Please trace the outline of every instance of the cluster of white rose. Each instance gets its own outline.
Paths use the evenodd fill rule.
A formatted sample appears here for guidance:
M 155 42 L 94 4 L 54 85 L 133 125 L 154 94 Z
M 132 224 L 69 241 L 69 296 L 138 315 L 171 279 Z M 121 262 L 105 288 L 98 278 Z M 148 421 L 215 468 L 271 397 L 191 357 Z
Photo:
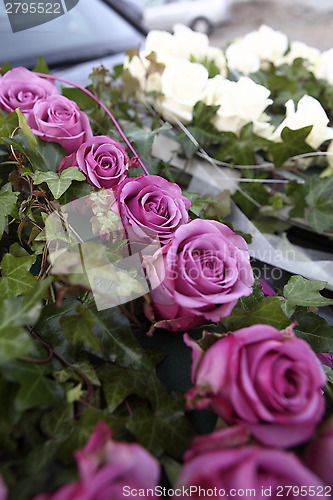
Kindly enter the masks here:
M 151 31 L 146 38 L 145 48 L 136 56 L 127 59 L 125 66 L 139 82 L 141 99 L 153 91 L 153 106 L 167 120 L 174 124 L 178 120 L 185 124 L 191 123 L 194 105 L 199 101 L 219 107 L 213 122 L 218 131 L 229 131 L 238 135 L 243 126 L 252 122 L 254 132 L 258 135 L 275 142 L 281 141 L 281 133 L 285 125 L 294 130 L 311 125 L 313 129 L 305 141 L 316 150 L 324 141 L 333 139 L 333 128 L 328 126 L 329 118 L 318 100 L 308 94 L 301 98 L 297 106 L 292 99 L 285 103 L 286 115 L 281 124 L 277 127 L 272 124 L 269 116 L 265 111 L 272 102 L 269 89 L 252 80 L 249 75 L 271 64 L 278 66 L 285 63 L 290 64 L 297 58 L 302 57 L 307 68 L 311 70 L 317 78 L 325 79 L 333 85 L 333 49 L 322 53 L 318 50 L 299 42 L 289 42 L 286 35 L 265 25 L 230 44 L 225 50 L 210 46 L 208 36 L 194 32 L 189 28 L 179 24 L 174 27 L 174 34 L 162 31 Z M 211 63 L 220 74 L 210 75 L 207 69 Z M 157 71 L 151 70 L 152 52 L 158 67 Z M 228 78 L 228 74 L 233 74 L 233 80 Z

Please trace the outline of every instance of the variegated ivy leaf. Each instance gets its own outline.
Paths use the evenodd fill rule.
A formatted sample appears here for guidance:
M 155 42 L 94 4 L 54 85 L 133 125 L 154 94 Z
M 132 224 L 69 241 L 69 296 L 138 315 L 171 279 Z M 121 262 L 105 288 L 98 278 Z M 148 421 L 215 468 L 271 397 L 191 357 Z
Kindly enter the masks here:
M 51 191 L 55 199 L 59 199 L 65 192 L 70 186 L 73 180 L 84 181 L 87 177 L 76 167 L 70 167 L 63 171 L 60 175 L 54 172 L 37 172 L 37 176 L 33 182 L 38 185 L 44 183 L 46 183 Z

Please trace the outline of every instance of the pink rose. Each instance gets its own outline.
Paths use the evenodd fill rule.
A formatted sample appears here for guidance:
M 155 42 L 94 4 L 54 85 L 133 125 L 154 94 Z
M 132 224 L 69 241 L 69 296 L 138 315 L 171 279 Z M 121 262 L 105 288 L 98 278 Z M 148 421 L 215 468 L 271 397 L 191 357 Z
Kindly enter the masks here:
M 318 475 L 325 483 L 333 488 L 333 477 L 332 473 L 333 455 L 333 415 L 331 415 L 328 420 L 325 421 L 307 447 L 305 453 L 305 461 L 308 467 Z
M 17 67 L 5 73 L 4 77 L 0 77 L 0 108 L 9 113 L 20 107 L 21 112 L 24 114 L 28 113 L 33 107 L 36 102 L 58 93 L 56 86 L 47 79 L 41 78 L 34 73 L 23 67 Z
M 156 326 L 176 331 L 193 328 L 209 321 L 217 322 L 222 318 L 228 316 L 240 297 L 251 295 L 254 279 L 246 242 L 241 236 L 237 236 L 230 228 L 216 221 L 197 219 L 178 228 L 170 244 L 156 252 L 153 259 L 147 260 L 146 267 L 147 276 L 151 284 L 151 307 L 146 306 L 146 314 L 152 320 L 159 320 Z
M 197 438 L 204 445 L 200 454 L 200 442 L 196 442 L 196 449 L 193 454 L 191 449 L 185 456 L 185 463 L 182 468 L 175 488 L 185 493 L 177 498 L 186 498 L 189 494 L 193 500 L 205 497 L 205 495 L 216 498 L 232 497 L 237 498 L 248 496 L 264 499 L 268 497 L 272 499 L 287 498 L 287 487 L 291 487 L 288 494 L 288 498 L 313 498 L 316 493 L 323 493 L 323 484 L 317 476 L 305 467 L 297 457 L 292 453 L 276 449 L 262 448 L 258 446 L 244 446 L 232 448 L 225 448 L 219 445 L 214 434 Z
M 7 500 L 7 488 L 5 484 L 1 475 L 0 476 L 0 500 Z
M 44 494 L 37 496 L 36 500 L 123 500 L 124 496 L 123 488 L 126 486 L 131 489 L 138 489 L 156 488 L 160 473 L 158 461 L 153 457 L 140 445 L 114 441 L 110 439 L 111 433 L 105 422 L 101 421 L 97 425 L 84 448 L 75 452 L 75 456 L 79 471 L 79 479 L 75 482 L 65 486 L 53 494 Z
M 82 172 L 86 174 L 87 179 L 90 183 L 98 188 L 104 188 L 108 189 L 117 185 L 127 177 L 129 166 L 129 159 L 124 146 L 120 143 L 107 136 L 95 136 L 81 145 L 77 151 L 71 155 L 64 158 L 59 167 L 60 172 L 64 169 L 73 166 L 77 166 Z
M 42 100 L 37 101 L 33 108 L 29 113 L 27 117 L 27 121 L 34 134 L 38 136 L 43 140 L 51 142 L 58 142 L 65 150 L 68 155 L 76 151 L 82 143 L 92 138 L 92 132 L 87 115 L 81 111 L 76 103 L 63 96 L 58 95 L 54 95 Z
M 116 209 L 120 216 L 126 233 L 130 243 L 140 242 L 148 244 L 154 240 L 159 239 L 161 244 L 167 243 L 172 237 L 177 228 L 188 222 L 189 218 L 188 213 L 191 203 L 186 197 L 182 196 L 182 191 L 178 185 L 170 182 L 159 176 L 154 175 L 126 179 L 117 187 L 117 199 L 118 203 Z
M 271 326 L 258 324 L 236 331 L 218 340 L 204 353 L 196 343 L 185 334 L 184 341 L 192 348 L 192 380 L 196 386 L 186 393 L 187 407 L 201 409 L 209 406 L 228 423 L 242 422 L 246 424 L 258 441 L 270 446 L 287 447 L 299 444 L 310 438 L 323 415 L 325 408 L 325 400 L 321 390 L 326 382 L 326 376 L 315 354 L 304 340 L 297 338 L 292 331 L 281 332 Z

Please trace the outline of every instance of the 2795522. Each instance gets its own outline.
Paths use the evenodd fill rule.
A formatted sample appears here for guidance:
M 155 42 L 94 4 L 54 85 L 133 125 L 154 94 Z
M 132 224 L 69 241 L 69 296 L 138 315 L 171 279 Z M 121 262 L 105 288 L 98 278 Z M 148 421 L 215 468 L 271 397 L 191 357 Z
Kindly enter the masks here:
M 47 2 L 34 2 L 30 3 L 24 2 L 7 2 L 5 5 L 7 15 L 8 14 L 62 14 L 61 2 L 53 2 L 55 3 Z

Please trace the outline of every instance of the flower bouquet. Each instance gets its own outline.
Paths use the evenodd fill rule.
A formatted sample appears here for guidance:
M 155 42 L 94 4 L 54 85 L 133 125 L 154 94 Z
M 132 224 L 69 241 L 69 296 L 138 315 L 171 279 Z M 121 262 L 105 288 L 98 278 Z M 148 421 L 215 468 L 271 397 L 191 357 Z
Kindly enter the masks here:
M 326 251 L 316 277 L 327 276 L 325 280 L 307 279 L 316 260 L 280 260 L 282 268 L 296 271 L 280 286 L 256 273 L 256 245 L 271 245 L 275 252 L 270 263 L 276 264 L 276 251 L 266 232 L 269 225 L 275 237 L 299 219 L 314 231 L 328 233 L 332 227 L 329 151 L 333 130 L 328 126 L 330 83 L 314 75 L 309 56 L 286 42 L 284 36 L 265 28 L 229 46 L 225 52 L 209 46 L 206 38 L 177 26 L 174 35 L 155 31 L 148 35 L 144 52 L 129 53 L 124 65 L 109 71 L 102 67 L 92 70 L 90 86 L 86 88 L 50 75 L 41 58 L 34 71 L 2 64 L 0 82 L 1 239 L 0 317 L 1 425 L 0 500 L 115 500 L 127 497 L 295 497 L 331 496 L 333 377 L 333 328 L 320 313 L 333 305 L 329 289 L 333 283 Z M 266 51 L 262 59 L 253 49 Z

